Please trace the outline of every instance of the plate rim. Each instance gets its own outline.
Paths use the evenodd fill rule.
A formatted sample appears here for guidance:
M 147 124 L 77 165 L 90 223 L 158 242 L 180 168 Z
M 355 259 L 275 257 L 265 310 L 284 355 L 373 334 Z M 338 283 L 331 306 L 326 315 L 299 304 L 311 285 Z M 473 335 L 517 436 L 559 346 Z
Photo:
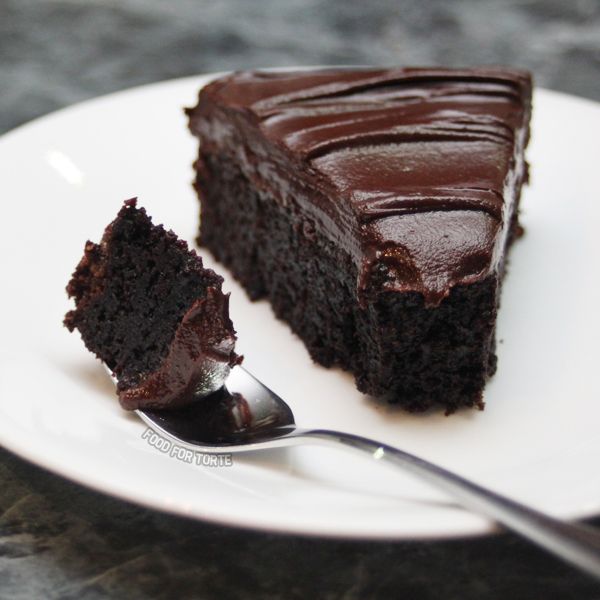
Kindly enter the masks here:
M 230 518 L 217 514 L 185 514 L 175 506 L 171 508 L 158 505 L 145 497 L 135 496 L 124 491 L 118 485 L 116 490 L 105 482 L 86 477 L 75 468 L 64 469 L 64 465 L 58 461 L 44 460 L 40 453 L 32 452 L 31 445 L 17 443 L 16 439 L 11 440 L 9 435 L 8 439 L 0 439 L 0 446 L 17 456 L 36 466 L 70 481 L 106 495 L 162 512 L 179 516 L 226 526 L 278 534 L 290 534 L 308 537 L 317 537 L 339 539 L 388 541 L 399 540 L 421 541 L 439 539 L 464 538 L 496 533 L 501 530 L 493 522 L 481 519 L 479 525 L 475 520 L 467 530 L 464 525 L 455 530 L 447 529 L 441 531 L 422 532 L 417 535 L 390 535 L 365 532 L 348 532 L 307 527 L 304 525 L 296 527 L 292 522 L 281 525 L 254 522 L 250 519 Z M 7 131 L 0 136 L 0 147 L 11 143 L 13 139 L 52 120 L 64 118 L 74 111 L 89 108 L 102 101 L 113 101 L 133 93 L 150 93 L 161 88 L 180 85 L 197 84 L 199 89 L 213 78 L 221 76 L 230 71 L 205 73 L 153 82 L 130 87 L 82 100 L 30 120 Z M 566 101 L 582 103 L 597 110 L 600 108 L 600 102 L 563 92 L 536 87 L 534 93 L 534 101 L 537 94 L 552 97 Z M 583 511 L 578 511 L 577 519 L 584 519 L 598 514 L 597 510 L 590 509 L 588 514 Z M 286 70 L 287 68 L 264 70 Z M 301 69 L 315 67 L 297 67 Z M 327 67 L 336 65 L 322 65 Z

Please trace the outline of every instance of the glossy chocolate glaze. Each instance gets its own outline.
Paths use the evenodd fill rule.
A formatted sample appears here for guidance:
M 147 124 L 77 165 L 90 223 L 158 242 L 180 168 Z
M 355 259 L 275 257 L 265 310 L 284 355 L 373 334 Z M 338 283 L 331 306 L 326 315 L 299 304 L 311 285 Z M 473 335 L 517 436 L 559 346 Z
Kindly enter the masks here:
M 368 295 L 373 270 L 385 271 L 384 290 L 421 292 L 428 306 L 438 305 L 455 285 L 473 283 L 499 270 L 515 199 L 527 174 L 522 154 L 528 140 L 531 87 L 529 74 L 516 70 L 492 67 L 461 70 L 427 68 L 417 69 L 335 69 L 282 72 L 241 72 L 219 79 L 202 89 L 197 107 L 188 111 L 191 128 L 207 151 L 228 149 L 258 190 L 267 190 L 283 204 L 304 230 L 318 229 L 350 253 L 357 265 L 359 298 Z
M 204 269 L 200 257 L 172 232 L 153 224 L 143 208 L 137 208 L 137 199 L 126 200 L 116 219 L 107 226 L 99 244 L 87 241 L 84 254 L 67 287 L 67 294 L 75 299 L 76 309 L 67 313 L 64 323 L 70 331 L 83 326 L 82 335 L 88 349 L 104 362 L 118 380 L 117 393 L 123 409 L 177 409 L 195 402 L 198 398 L 215 391 L 223 385 L 231 367 L 242 361 L 234 351 L 236 335 L 228 313 L 229 296 L 221 291 L 222 278 L 209 269 Z M 104 307 L 106 321 L 114 320 L 116 313 L 130 314 L 129 320 L 149 309 L 133 294 L 131 281 L 124 283 L 123 269 L 132 270 L 136 266 L 121 262 L 115 267 L 114 257 L 123 255 L 124 238 L 137 240 L 136 253 L 153 264 L 155 260 L 151 253 L 158 247 L 166 254 L 169 248 L 185 257 L 179 271 L 170 275 L 171 279 L 159 282 L 160 265 L 142 268 L 155 270 L 155 283 L 145 288 L 155 312 L 147 316 L 147 327 L 165 327 L 164 312 L 162 320 L 157 309 L 174 286 L 173 277 L 181 277 L 193 286 L 193 295 L 172 327 L 164 353 L 158 356 L 156 364 L 136 368 L 124 357 L 115 358 L 115 349 L 108 344 L 97 329 L 84 328 L 92 305 Z M 156 354 L 155 342 L 144 339 L 144 353 Z M 127 336 L 128 320 L 118 335 Z M 117 303 L 111 305 L 106 296 Z M 144 273 L 138 272 L 140 280 Z M 200 285 L 201 279 L 206 287 Z
M 117 387 L 120 404 L 126 411 L 140 408 L 155 409 L 175 409 L 192 404 L 198 398 L 209 394 L 221 388 L 231 368 L 242 361 L 234 352 L 236 338 L 228 314 L 229 295 L 225 295 L 219 290 L 209 287 L 204 298 L 197 299 L 184 315 L 176 330 L 167 355 L 162 361 L 158 369 L 146 375 L 133 387 L 122 385 L 121 380 Z

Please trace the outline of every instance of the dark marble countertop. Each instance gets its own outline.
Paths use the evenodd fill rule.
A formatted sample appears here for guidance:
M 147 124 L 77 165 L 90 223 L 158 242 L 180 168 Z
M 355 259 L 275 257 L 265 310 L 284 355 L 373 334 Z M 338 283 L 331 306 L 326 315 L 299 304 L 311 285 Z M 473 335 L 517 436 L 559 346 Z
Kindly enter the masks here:
M 212 0 L 0 0 L 0 132 L 79 100 L 144 83 L 205 72 L 251 67 L 327 64 L 513 64 L 531 69 L 540 85 L 600 100 L 600 0 L 459 0 L 455 1 L 347 0 Z M 46 472 L 0 449 L 0 599 L 61 598 L 85 599 L 108 598 L 335 598 L 516 599 L 558 598 L 582 600 L 600 599 L 600 585 L 510 534 L 467 539 L 419 542 L 375 542 L 331 540 L 245 531 L 162 514 L 93 492 Z

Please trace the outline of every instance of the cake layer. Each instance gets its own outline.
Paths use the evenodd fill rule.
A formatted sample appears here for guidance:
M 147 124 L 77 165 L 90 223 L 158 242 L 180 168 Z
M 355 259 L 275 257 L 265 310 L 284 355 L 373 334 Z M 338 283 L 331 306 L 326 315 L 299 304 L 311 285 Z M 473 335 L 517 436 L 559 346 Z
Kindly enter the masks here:
M 202 220 L 199 240 L 233 271 L 253 298 L 268 296 L 277 314 L 289 322 L 316 360 L 326 365 L 339 364 L 355 373 L 360 390 L 401 402 L 410 410 L 421 410 L 438 403 L 453 411 L 457 406 L 480 404 L 483 384 L 493 370 L 495 317 L 506 249 L 518 230 L 516 208 L 526 170 L 522 154 L 528 138 L 530 82 L 526 73 L 501 69 L 447 70 L 433 69 L 331 70 L 281 73 L 239 73 L 217 80 L 202 90 L 197 107 L 188 111 L 191 129 L 201 140 L 196 185 L 201 200 Z
M 419 293 L 384 292 L 376 294 L 361 308 L 356 297 L 356 269 L 348 254 L 322 236 L 307 236 L 290 222 L 288 213 L 270 198 L 254 190 L 249 181 L 226 160 L 206 157 L 203 161 L 202 242 L 240 281 L 253 299 L 268 298 L 277 316 L 287 321 L 305 343 L 313 359 L 325 366 L 338 365 L 355 373 L 360 391 L 401 403 L 409 410 L 420 411 L 438 403 L 450 412 L 462 405 L 479 405 L 485 379 L 495 371 L 494 340 L 498 279 L 495 275 L 473 285 L 457 286 L 437 308 L 427 308 Z
M 118 379 L 117 390 L 122 408 L 175 408 L 191 403 L 199 396 L 221 386 L 229 368 L 240 361 L 234 352 L 235 332 L 228 315 L 228 297 L 221 292 L 222 278 L 211 270 L 204 269 L 200 257 L 172 232 L 153 224 L 143 208 L 137 208 L 134 199 L 126 202 L 115 220 L 106 228 L 100 244 L 87 242 L 84 254 L 67 287 L 68 294 L 75 299 L 76 308 L 68 312 L 64 321 L 69 330 L 78 329 L 87 348 L 106 364 Z

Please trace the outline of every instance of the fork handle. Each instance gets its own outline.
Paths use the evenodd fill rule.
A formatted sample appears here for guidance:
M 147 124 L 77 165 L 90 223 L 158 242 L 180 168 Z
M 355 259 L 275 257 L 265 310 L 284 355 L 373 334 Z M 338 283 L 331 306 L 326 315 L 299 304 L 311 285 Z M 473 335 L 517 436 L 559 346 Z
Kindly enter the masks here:
M 585 525 L 560 521 L 499 494 L 493 492 L 445 469 L 397 448 L 361 436 L 328 430 L 313 429 L 309 430 L 295 429 L 289 437 L 319 441 L 328 444 L 343 445 L 370 455 L 374 460 L 392 464 L 416 475 L 452 496 L 462 505 L 503 525 L 507 528 L 534 542 L 565 561 L 600 579 L 600 531 Z

